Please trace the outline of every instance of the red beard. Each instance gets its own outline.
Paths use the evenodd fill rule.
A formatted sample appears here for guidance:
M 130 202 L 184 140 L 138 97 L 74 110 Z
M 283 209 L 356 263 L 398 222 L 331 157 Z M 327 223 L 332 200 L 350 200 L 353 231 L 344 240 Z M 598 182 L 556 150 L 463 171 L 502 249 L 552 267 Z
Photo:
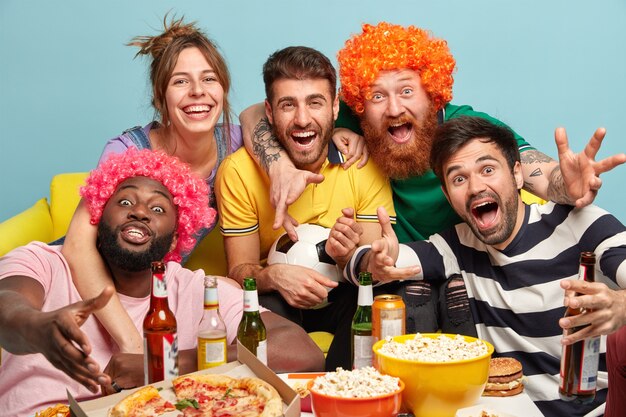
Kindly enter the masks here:
M 409 114 L 397 119 L 387 119 L 380 130 L 372 126 L 364 119 L 361 122 L 366 144 L 372 158 L 385 175 L 392 179 L 404 179 L 414 176 L 420 176 L 427 172 L 430 168 L 429 160 L 435 131 L 438 126 L 436 109 L 431 105 L 420 123 Z M 412 138 L 404 144 L 398 144 L 390 138 L 389 127 L 399 123 L 410 123 L 412 127 Z

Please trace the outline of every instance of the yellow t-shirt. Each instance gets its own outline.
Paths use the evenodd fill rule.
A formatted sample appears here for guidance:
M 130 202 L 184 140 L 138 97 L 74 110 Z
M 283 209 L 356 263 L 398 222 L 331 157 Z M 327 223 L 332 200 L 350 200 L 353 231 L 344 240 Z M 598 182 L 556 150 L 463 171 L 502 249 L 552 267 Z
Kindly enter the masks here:
M 354 208 L 357 220 L 365 222 L 377 222 L 376 210 L 380 206 L 384 206 L 394 222 L 395 220 L 391 190 L 388 179 L 384 177 L 373 162 L 368 162 L 365 167 L 358 170 L 355 163 L 346 171 L 338 164 L 330 163 L 327 157 L 320 171 L 325 178 L 322 183 L 308 185 L 300 198 L 289 207 L 289 212 L 300 224 L 309 223 L 331 228 L 342 215 L 341 210 L 348 207 Z M 269 177 L 254 161 L 243 147 L 242 148 L 229 156 L 220 164 L 215 184 L 221 232 L 225 236 L 240 236 L 258 232 L 260 241 L 260 259 L 265 259 L 272 244 L 284 231 L 283 227 L 275 231 L 272 227 L 275 215 L 275 211 L 269 200 Z

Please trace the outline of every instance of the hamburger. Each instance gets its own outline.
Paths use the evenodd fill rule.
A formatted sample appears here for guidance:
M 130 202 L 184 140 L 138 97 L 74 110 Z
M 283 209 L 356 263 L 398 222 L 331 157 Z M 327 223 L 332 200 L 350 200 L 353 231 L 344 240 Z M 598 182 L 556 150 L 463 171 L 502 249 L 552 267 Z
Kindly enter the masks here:
M 508 357 L 491 358 L 489 369 L 489 377 L 484 391 L 482 395 L 487 396 L 503 397 L 516 395 L 522 392 L 524 387 L 522 380 L 523 379 L 522 364 L 516 359 Z

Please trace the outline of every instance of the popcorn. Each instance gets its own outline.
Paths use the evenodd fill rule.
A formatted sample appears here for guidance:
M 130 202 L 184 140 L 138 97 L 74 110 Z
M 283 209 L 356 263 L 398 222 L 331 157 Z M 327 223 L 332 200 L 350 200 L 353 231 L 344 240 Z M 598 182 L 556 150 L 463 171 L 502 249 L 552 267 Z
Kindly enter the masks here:
M 337 368 L 336 372 L 328 372 L 323 376 L 317 377 L 314 381 L 312 389 L 317 392 L 326 395 L 345 398 L 366 398 L 379 396 L 396 392 L 399 388 L 399 378 L 381 374 L 371 366 L 350 371 Z
M 393 341 L 391 337 L 386 337 L 386 342 L 379 350 L 379 352 L 399 359 L 427 362 L 448 362 L 475 358 L 488 353 L 488 346 L 481 340 L 477 340 L 473 342 L 467 342 L 461 335 L 457 335 L 453 338 L 443 335 L 436 338 L 425 337 L 417 333 L 413 339 L 406 340 L 404 343 Z

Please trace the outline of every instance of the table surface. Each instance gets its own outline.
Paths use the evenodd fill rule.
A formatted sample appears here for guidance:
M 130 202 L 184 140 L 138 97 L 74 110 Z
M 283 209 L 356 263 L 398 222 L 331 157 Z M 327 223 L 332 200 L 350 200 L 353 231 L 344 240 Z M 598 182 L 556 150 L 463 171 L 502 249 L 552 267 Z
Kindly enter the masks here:
M 480 412 L 484 410 L 498 415 L 502 417 L 543 417 L 543 415 L 524 391 L 517 395 L 509 397 L 481 397 L 479 402 L 474 406 L 462 409 L 457 411 L 457 417 L 467 417 L 480 415 Z M 307 380 L 302 378 L 294 379 L 289 379 L 287 374 L 280 374 L 278 375 L 290 385 L 297 381 L 302 382 Z M 314 416 L 314 414 L 302 411 L 301 416 L 310 417 Z

